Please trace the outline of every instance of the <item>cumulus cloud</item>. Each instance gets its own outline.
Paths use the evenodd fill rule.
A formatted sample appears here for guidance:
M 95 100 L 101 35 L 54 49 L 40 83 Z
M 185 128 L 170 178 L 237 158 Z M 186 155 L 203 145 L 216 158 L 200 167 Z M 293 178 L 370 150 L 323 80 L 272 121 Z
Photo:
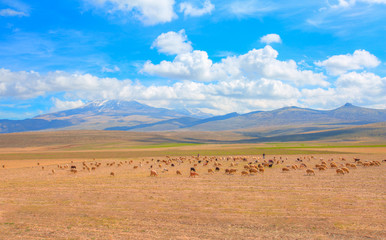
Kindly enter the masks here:
M 57 111 L 61 111 L 69 109 L 77 108 L 82 106 L 86 104 L 81 100 L 71 101 L 63 101 L 57 98 L 54 97 L 50 100 L 54 103 L 54 107 L 52 108 L 51 109 L 52 112 Z
M 317 106 L 324 108 L 331 106 L 338 106 L 343 104 L 346 102 L 350 102 L 356 104 L 365 104 L 371 106 L 384 106 L 386 101 L 386 97 L 384 93 L 386 92 L 386 78 L 378 76 L 372 73 L 364 72 L 361 73 L 351 72 L 339 76 L 335 83 L 335 87 L 326 89 L 316 88 L 318 89 L 304 89 L 301 91 L 303 102 L 309 106 Z
M 191 16 L 195 17 L 204 15 L 205 14 L 209 14 L 213 11 L 215 7 L 211 2 L 210 0 L 205 0 L 203 4 L 202 8 L 198 8 L 194 6 L 189 2 L 184 2 L 180 3 L 180 12 L 183 12 L 185 16 Z
M 235 111 L 240 112 L 247 112 L 253 110 L 284 106 L 288 104 L 296 105 L 300 93 L 298 89 L 280 81 L 268 79 L 236 79 L 231 81 L 212 83 L 185 81 L 177 82 L 171 85 L 147 86 L 127 80 L 120 80 L 113 78 L 101 78 L 88 74 L 72 74 L 64 72 L 52 72 L 45 74 L 34 72 L 15 72 L 5 69 L 0 69 L 0 98 L 31 99 L 41 96 L 51 96 L 57 110 L 80 106 L 83 102 L 101 99 L 113 99 L 130 100 L 134 99 L 156 107 L 201 109 L 208 113 L 221 114 Z M 66 99 L 73 99 L 69 101 L 60 100 L 53 96 L 59 93 L 65 93 Z
M 255 79 L 264 78 L 281 80 L 291 82 L 296 85 L 315 85 L 328 86 L 329 84 L 322 73 L 315 73 L 309 70 L 299 70 L 296 62 L 292 60 L 284 61 L 277 60 L 278 52 L 268 45 L 261 49 L 254 49 L 243 55 L 235 56 L 224 58 L 218 63 L 214 63 L 208 58 L 208 54 L 204 51 L 195 50 L 191 52 L 177 55 L 173 61 L 162 61 L 158 64 L 154 64 L 149 61 L 144 64 L 142 71 L 149 74 L 177 80 L 181 80 L 202 81 L 206 82 L 211 81 L 226 81 L 243 78 L 250 79 Z
M 28 16 L 29 14 L 22 11 L 19 11 L 11 9 L 7 8 L 9 9 L 1 9 L 0 12 L 0 16 L 9 17 L 17 16 L 18 17 Z
M 169 22 L 178 17 L 177 16 L 173 9 L 175 2 L 174 0 L 116 0 L 84 0 L 101 9 L 105 10 L 106 12 L 111 14 L 117 12 L 121 12 L 126 13 L 132 15 L 141 21 L 146 25 L 152 25 Z
M 282 41 L 279 35 L 277 34 L 268 34 L 266 35 L 262 37 L 261 36 L 260 42 L 267 44 L 276 43 L 281 43 Z
M 336 55 L 329 58 L 327 60 L 315 62 L 315 65 L 325 67 L 328 73 L 335 76 L 345 73 L 350 70 L 357 70 L 365 68 L 370 68 L 377 67 L 380 63 L 376 56 L 372 55 L 372 54 L 365 50 L 357 50 L 352 54 L 340 55 Z
M 166 33 L 163 33 L 156 38 L 152 45 L 152 48 L 157 48 L 160 53 L 163 53 L 171 55 L 180 54 L 185 53 L 193 51 L 192 50 L 191 42 L 188 39 L 185 33 L 185 32 L 184 28 L 178 32 L 171 31 Z

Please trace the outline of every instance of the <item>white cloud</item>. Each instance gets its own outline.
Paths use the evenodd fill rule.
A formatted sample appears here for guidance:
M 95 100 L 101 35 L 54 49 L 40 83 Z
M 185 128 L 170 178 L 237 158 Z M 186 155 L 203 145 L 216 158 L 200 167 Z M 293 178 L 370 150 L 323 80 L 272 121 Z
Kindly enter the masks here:
M 161 61 L 160 64 L 154 64 L 149 61 L 144 64 L 142 71 L 149 74 L 177 80 L 181 80 L 202 81 L 206 82 L 211 81 L 226 81 L 243 78 L 250 79 L 255 79 L 264 78 L 281 80 L 291 82 L 296 85 L 316 85 L 327 86 L 330 84 L 324 80 L 325 76 L 321 73 L 315 73 L 309 70 L 299 70 L 296 62 L 292 60 L 284 61 L 277 60 L 278 52 L 268 45 L 261 49 L 254 49 L 243 55 L 224 58 L 218 63 L 214 63 L 208 58 L 208 54 L 204 51 L 196 50 L 192 52 L 177 55 L 173 61 Z
M 339 106 L 347 102 L 352 102 L 350 103 L 361 105 L 365 104 L 369 106 L 380 106 L 385 105 L 386 99 L 386 78 L 378 76 L 372 73 L 364 72 L 361 73 L 351 72 L 340 76 L 335 83 L 335 88 L 321 89 L 322 88 L 314 89 L 305 89 L 301 90 L 303 102 L 309 106 L 317 106 L 324 108 L 332 106 L 334 107 Z
M 230 81 L 206 84 L 198 82 L 187 81 L 177 82 L 169 86 L 164 85 L 158 86 L 147 86 L 127 80 L 118 80 L 114 78 L 101 78 L 88 74 L 72 74 L 64 72 L 53 72 L 46 74 L 40 74 L 36 72 L 15 72 L 5 69 L 0 69 L 0 98 L 31 99 L 41 96 L 51 96 L 57 110 L 79 106 L 84 102 L 92 100 L 106 99 L 137 100 L 158 107 L 177 108 L 204 109 L 210 113 L 227 113 L 233 111 L 241 112 L 285 106 L 289 104 L 296 105 L 297 99 L 300 95 L 299 91 L 295 88 L 278 80 L 262 79 L 251 80 L 245 79 L 237 79 Z M 65 97 L 73 100 L 69 101 L 59 100 L 55 95 L 65 93 Z
M 262 37 L 261 36 L 260 42 L 267 44 L 276 43 L 281 43 L 282 41 L 279 35 L 277 34 L 268 34 L 266 35 Z
M 236 16 L 241 18 L 242 17 L 254 17 L 271 12 L 277 10 L 277 7 L 272 3 L 268 1 L 248 0 L 240 0 L 236 1 L 233 1 L 229 3 L 224 6 L 224 9 L 228 14 Z
M 333 8 L 337 8 L 341 7 L 345 8 L 350 7 L 355 5 L 359 2 L 370 4 L 386 4 L 386 0 L 338 0 L 338 3 L 330 6 Z
M 357 70 L 365 68 L 370 68 L 377 67 L 380 63 L 376 56 L 372 55 L 368 51 L 364 50 L 357 50 L 352 54 L 340 55 L 336 55 L 331 57 L 324 61 L 319 61 L 315 62 L 315 65 L 325 67 L 328 73 L 335 76 L 342 74 L 350 70 Z
M 174 32 L 172 31 L 159 35 L 152 45 L 152 48 L 157 48 L 160 53 L 170 54 L 171 55 L 180 54 L 190 52 L 192 51 L 191 41 L 188 41 L 184 28 L 178 32 Z
M 17 16 L 18 17 L 28 16 L 30 14 L 21 11 L 17 11 L 12 9 L 7 8 L 9 9 L 1 9 L 0 12 L 0 16 L 9 17 Z
M 54 107 L 51 110 L 52 112 L 61 111 L 69 109 L 77 108 L 82 106 L 86 104 L 81 100 L 71 101 L 63 101 L 57 98 L 54 97 L 50 100 L 54 103 Z
M 180 12 L 183 12 L 185 16 L 191 16 L 195 17 L 204 15 L 205 14 L 209 14 L 213 11 L 215 7 L 211 2 L 210 0 L 205 0 L 203 4 L 202 8 L 197 8 L 194 6 L 189 2 L 184 2 L 180 3 Z
M 104 72 L 112 73 L 117 72 L 121 71 L 119 70 L 121 69 L 117 66 L 109 67 L 103 66 L 105 67 L 102 67 L 101 71 Z
M 177 16 L 173 9 L 175 2 L 174 0 L 83 0 L 90 3 L 95 6 L 100 8 L 106 11 L 107 13 L 112 14 L 116 12 L 121 12 L 129 14 L 133 16 L 141 21 L 146 25 L 152 25 L 169 22 L 178 17 Z

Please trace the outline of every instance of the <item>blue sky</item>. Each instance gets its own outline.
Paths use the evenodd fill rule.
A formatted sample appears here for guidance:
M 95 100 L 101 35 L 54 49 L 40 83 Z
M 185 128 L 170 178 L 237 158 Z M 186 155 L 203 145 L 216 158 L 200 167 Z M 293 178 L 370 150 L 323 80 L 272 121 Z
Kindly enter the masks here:
M 258 110 L 269 110 L 287 106 L 294 106 L 322 109 L 332 109 L 349 102 L 359 106 L 386 109 L 386 0 L 346 0 L 306 1 L 218 0 L 40 0 L 0 0 L 0 119 L 24 119 L 44 113 L 78 107 L 91 101 L 108 99 L 135 100 L 152 106 L 199 111 L 214 114 L 223 114 L 235 111 L 241 113 Z

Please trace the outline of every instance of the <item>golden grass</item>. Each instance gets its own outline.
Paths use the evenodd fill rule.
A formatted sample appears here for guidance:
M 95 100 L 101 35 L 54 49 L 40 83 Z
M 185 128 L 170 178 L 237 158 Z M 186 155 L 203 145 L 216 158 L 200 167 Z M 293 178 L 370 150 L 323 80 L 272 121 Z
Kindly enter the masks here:
M 206 166 L 199 165 L 195 167 L 200 176 L 196 178 L 189 178 L 189 169 L 193 166 L 194 162 L 175 163 L 175 168 L 156 161 L 167 159 L 163 156 L 154 157 L 145 156 L 135 158 L 133 164 L 129 164 L 130 158 L 117 158 L 95 159 L 103 164 L 94 171 L 89 172 L 81 168 L 83 160 L 72 159 L 80 172 L 73 174 L 67 169 L 60 169 L 51 163 L 58 161 L 64 163 L 66 159 L 46 159 L 45 170 L 35 164 L 32 168 L 22 164 L 25 160 L 20 160 L 19 168 L 7 169 L 0 169 L 0 239 L 365 239 L 382 239 L 386 234 L 384 222 L 386 215 L 386 184 L 385 163 L 378 167 L 352 169 L 348 175 L 337 176 L 334 169 L 329 169 L 324 172 L 316 171 L 316 176 L 307 176 L 304 169 L 282 173 L 281 168 L 288 165 L 297 164 L 297 157 L 311 157 L 304 154 L 294 155 L 270 155 L 266 158 L 286 159 L 284 163 L 266 169 L 264 174 L 257 174 L 253 176 L 240 176 L 246 162 L 237 159 L 237 173 L 233 175 L 224 175 L 224 169 L 229 168 L 232 161 L 220 160 L 222 170 L 214 174 L 207 174 L 208 167 L 214 169 L 213 162 Z M 354 156 L 366 160 L 383 160 L 385 154 L 346 154 L 327 153 L 316 155 L 313 160 L 303 162 L 312 167 L 321 157 L 326 161 L 332 158 L 339 164 L 352 161 Z M 149 177 L 150 165 L 157 170 L 159 177 Z M 177 168 L 182 172 L 182 176 L 175 175 Z M 138 166 L 141 161 L 143 166 L 134 170 L 133 165 Z M 117 163 L 113 166 L 105 166 L 112 161 Z M 345 157 L 347 161 L 341 161 L 337 157 Z M 123 166 L 117 167 L 119 161 L 123 161 Z M 165 166 L 169 171 L 161 173 Z M 115 177 L 110 176 L 110 172 L 115 172 Z M 252 161 L 252 156 L 246 156 Z M 88 159 L 89 166 L 92 160 Z

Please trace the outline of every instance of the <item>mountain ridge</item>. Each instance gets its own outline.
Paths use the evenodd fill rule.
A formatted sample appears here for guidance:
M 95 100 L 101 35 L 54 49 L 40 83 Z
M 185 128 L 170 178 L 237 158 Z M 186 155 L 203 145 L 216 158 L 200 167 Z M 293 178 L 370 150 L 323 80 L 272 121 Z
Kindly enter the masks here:
M 372 123 L 386 122 L 386 109 L 374 109 L 355 106 L 349 103 L 332 110 L 319 110 L 292 106 L 266 111 L 254 111 L 242 114 L 234 112 L 223 115 L 206 117 L 199 111 L 197 116 L 188 111 L 181 112 L 164 108 L 156 108 L 134 101 L 103 100 L 91 102 L 81 107 L 57 112 L 40 115 L 30 119 L 20 120 L 0 120 L 0 133 L 49 130 L 113 130 L 146 132 L 147 131 L 233 131 L 249 129 L 273 129 L 272 132 L 300 131 L 306 129 L 333 129 L 344 126 L 351 125 L 355 126 Z

